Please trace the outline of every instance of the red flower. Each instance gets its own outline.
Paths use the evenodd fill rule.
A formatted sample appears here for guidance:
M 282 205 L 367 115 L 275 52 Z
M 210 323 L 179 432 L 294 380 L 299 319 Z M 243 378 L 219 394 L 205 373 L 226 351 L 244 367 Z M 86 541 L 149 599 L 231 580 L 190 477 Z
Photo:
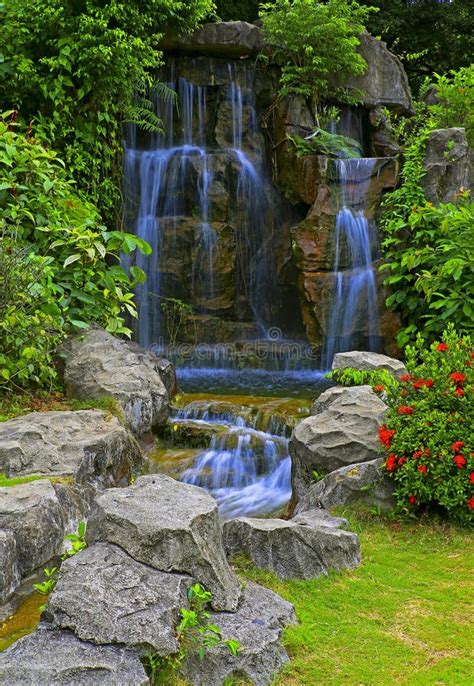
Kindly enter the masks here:
M 415 504 L 417 499 L 415 495 L 411 495 L 408 500 L 409 500 L 409 503 L 413 505 L 414 504 Z M 474 502 L 474 499 L 473 500 Z M 474 505 L 473 506 L 474 508 Z
M 400 381 L 405 382 L 407 382 L 411 380 L 411 378 L 410 374 L 404 374 L 400 377 Z
M 474 509 L 474 497 L 467 500 L 467 504 L 470 509 Z
M 413 454 L 413 458 L 416 459 L 417 459 L 423 455 L 423 451 L 422 450 L 418 450 Z
M 397 457 L 394 453 L 390 453 L 386 461 L 386 467 L 388 471 L 394 471 L 395 468 L 397 464 Z
M 450 378 L 456 383 L 461 383 L 465 381 L 467 379 L 466 378 L 462 373 L 458 372 L 453 372 L 450 374 Z
M 395 430 L 389 430 L 386 425 L 382 425 L 379 429 L 379 439 L 382 445 L 386 447 L 390 447 L 392 438 L 396 432 Z
M 457 387 L 455 390 L 455 394 L 460 397 L 465 395 L 465 394 L 464 390 L 460 387 Z
M 401 414 L 410 415 L 413 413 L 414 409 L 413 407 L 407 406 L 400 406 L 398 409 L 398 413 Z
M 449 348 L 449 346 L 443 342 L 440 342 L 436 348 L 437 351 L 444 352 L 448 350 Z
M 374 386 L 374 391 L 377 392 L 383 392 L 385 389 L 384 385 L 380 384 Z
M 465 467 L 467 463 L 467 462 L 466 458 L 462 455 L 458 453 L 453 459 L 454 464 L 460 469 Z
M 403 466 L 407 461 L 407 458 L 403 457 L 400 457 L 398 462 L 399 466 Z
M 457 453 L 458 452 L 463 448 L 465 444 L 464 443 L 463 441 L 455 441 L 451 446 L 451 450 Z
M 471 351 L 470 355 L 471 359 L 474 359 L 474 351 Z
M 418 468 L 418 472 L 419 472 L 424 475 L 427 473 L 427 467 L 424 465 L 420 465 Z
M 470 483 L 474 484 L 474 472 L 471 472 L 470 475 Z
M 418 390 L 424 386 L 430 388 L 433 386 L 433 380 L 429 379 L 428 380 L 420 379 L 416 381 L 415 381 L 413 385 L 416 390 Z
M 471 362 L 470 360 L 467 360 L 465 364 L 466 364 L 466 366 L 470 367 L 472 363 Z
M 434 383 L 432 379 L 429 379 L 424 381 L 424 385 L 429 388 L 433 387 Z

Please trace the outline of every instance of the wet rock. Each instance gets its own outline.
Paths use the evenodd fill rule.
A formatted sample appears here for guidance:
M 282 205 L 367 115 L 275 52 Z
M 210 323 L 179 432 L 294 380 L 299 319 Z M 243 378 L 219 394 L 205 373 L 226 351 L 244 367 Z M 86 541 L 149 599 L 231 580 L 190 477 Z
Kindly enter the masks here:
M 256 25 L 241 21 L 228 21 L 230 22 L 209 23 L 202 26 L 191 34 L 175 38 L 169 36 L 163 40 L 161 46 L 165 49 L 177 50 L 181 52 L 200 53 L 232 58 L 245 57 L 257 54 L 262 49 L 264 44 L 260 30 Z
M 387 49 L 386 44 L 370 35 L 367 31 L 360 35 L 359 52 L 367 62 L 367 70 L 362 76 L 350 77 L 345 84 L 347 89 L 358 91 L 362 104 L 369 106 L 383 106 L 402 114 L 413 114 L 413 107 L 412 98 L 407 76 L 399 59 Z
M 97 327 L 93 327 L 85 334 L 69 338 L 63 350 L 65 384 L 68 397 L 83 399 L 99 399 L 105 397 L 113 397 L 119 402 L 123 410 L 127 425 L 139 436 L 164 424 L 169 416 L 169 399 L 167 390 L 160 375 L 160 369 L 153 356 L 144 352 L 138 353 L 136 347 L 130 347 L 126 342 Z
M 78 638 L 97 644 L 123 644 L 145 654 L 149 651 L 165 656 L 177 652 L 179 647 L 176 637 L 176 627 L 179 621 L 181 608 L 188 606 L 187 591 L 193 580 L 187 576 L 164 573 L 134 560 L 120 548 L 115 545 L 96 543 L 65 562 L 61 568 L 61 576 L 53 593 L 50 597 L 43 617 L 57 629 L 71 629 Z
M 97 498 L 95 508 L 90 518 L 87 532 L 89 541 L 102 541 L 117 544 L 136 560 L 162 571 L 190 574 L 213 594 L 213 608 L 234 611 L 237 607 L 241 592 L 240 584 L 226 561 L 221 538 L 222 532 L 216 503 L 212 497 L 199 488 L 181 483 L 163 475 L 139 477 L 134 485 L 124 489 L 110 489 Z
M 212 613 L 210 621 L 221 628 L 223 640 L 232 639 L 240 641 L 240 651 L 238 656 L 232 656 L 223 644 L 208 651 L 203 661 L 199 660 L 198 656 L 191 654 L 186 657 L 183 669 L 183 675 L 194 686 L 221 686 L 228 677 L 247 678 L 256 686 L 266 686 L 272 683 L 275 675 L 289 659 L 287 654 L 281 643 L 282 627 L 296 622 L 293 606 L 275 593 L 252 582 L 247 582 L 241 603 L 236 613 L 232 614 L 223 612 Z
M 74 685 L 89 686 L 146 686 L 149 681 L 137 654 L 122 647 L 114 646 L 97 646 L 80 640 L 71 633 L 51 630 L 44 627 L 27 636 L 22 638 L 0 655 L 0 683 L 10 686 L 70 686 Z
M 28 414 L 0 424 L 0 471 L 10 477 L 38 474 L 50 476 L 70 476 L 75 483 L 88 484 L 101 488 L 126 484 L 134 470 L 141 465 L 142 458 L 138 444 L 117 418 L 97 410 L 74 411 L 55 411 Z
M 349 351 L 335 354 L 332 366 L 333 370 L 339 369 L 352 368 L 359 370 L 375 371 L 383 369 L 389 372 L 398 379 L 407 372 L 406 368 L 400 360 L 392 358 L 382 354 L 364 351 Z
M 191 419 L 181 420 L 171 419 L 165 429 L 161 434 L 161 438 L 167 445 L 185 447 L 208 448 L 212 438 L 226 430 L 226 427 L 213 422 L 196 421 Z
M 378 428 L 382 425 L 387 408 L 385 404 L 368 386 L 346 387 L 343 392 L 334 393 L 327 399 L 321 400 L 323 411 L 302 421 L 295 427 L 289 444 L 290 454 L 292 458 L 292 477 L 293 495 L 296 501 L 300 500 L 305 494 L 309 486 L 314 482 L 313 471 L 329 473 L 341 467 L 379 458 Z
M 394 495 L 394 483 L 383 470 L 383 459 L 376 459 L 371 461 L 347 466 L 334 471 L 329 474 L 320 481 L 312 485 L 296 507 L 296 513 L 303 513 L 308 510 L 312 512 L 314 508 L 330 508 L 357 504 L 361 504 L 371 507 L 376 507 L 385 512 L 394 509 L 396 503 Z
M 433 130 L 429 135 L 426 145 L 426 150 L 424 162 L 426 173 L 422 178 L 420 182 L 427 200 L 436 204 L 453 201 L 460 190 L 469 188 L 470 160 L 470 152 L 464 128 L 448 128 Z
M 19 575 L 17 561 L 17 557 L 16 540 L 12 531 L 6 530 L 0 530 L 0 605 L 6 602 L 14 592 L 19 583 Z
M 224 542 L 228 555 L 242 553 L 250 558 L 257 567 L 273 571 L 281 578 L 311 579 L 327 573 L 331 570 L 339 570 L 356 566 L 360 561 L 359 538 L 354 534 L 339 528 L 345 521 L 341 519 L 333 518 L 329 515 L 322 516 L 318 512 L 290 520 L 273 519 L 239 518 L 224 523 Z

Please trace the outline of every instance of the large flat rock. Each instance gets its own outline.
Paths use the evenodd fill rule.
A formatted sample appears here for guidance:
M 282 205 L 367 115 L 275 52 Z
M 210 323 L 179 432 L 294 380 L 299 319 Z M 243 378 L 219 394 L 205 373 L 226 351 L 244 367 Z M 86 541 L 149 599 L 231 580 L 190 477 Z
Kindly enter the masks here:
M 134 469 L 141 465 L 142 457 L 138 444 L 116 417 L 97 410 L 74 411 L 57 411 L 28 414 L 0 424 L 0 471 L 10 477 L 38 474 L 49 476 L 71 476 L 75 482 L 82 484 L 88 483 L 101 488 L 127 483 Z
M 400 360 L 378 353 L 363 351 L 349 351 L 335 354 L 332 366 L 333 371 L 337 369 L 353 368 L 358 370 L 369 371 L 385 370 L 389 372 L 397 378 L 407 373 L 406 367 Z
M 110 489 L 98 497 L 88 525 L 88 537 L 90 541 L 102 541 L 118 545 L 136 560 L 162 571 L 190 574 L 213 594 L 213 608 L 220 610 L 236 610 L 242 590 L 237 578 L 228 565 L 222 545 L 222 531 L 215 500 L 202 489 L 178 482 L 164 475 L 139 477 L 134 485 L 124 489 Z
M 240 605 L 236 613 L 228 613 L 222 612 L 212 613 L 210 621 L 221 629 L 223 639 L 234 639 L 240 642 L 240 654 L 235 657 L 230 654 L 226 646 L 220 645 L 208 651 L 201 663 L 197 655 L 191 653 L 186 657 L 182 674 L 194 686 L 221 686 L 227 678 L 235 677 L 246 678 L 257 686 L 267 686 L 272 683 L 275 675 L 288 660 L 288 656 L 281 644 L 282 627 L 296 622 L 293 606 L 275 593 L 252 582 L 248 582 Z
M 224 526 L 224 542 L 228 556 L 241 553 L 250 558 L 257 567 L 273 571 L 281 578 L 310 579 L 326 574 L 331 570 L 339 570 L 356 566 L 360 563 L 359 537 L 338 527 L 344 525 L 344 520 L 332 517 L 326 513 L 322 516 L 316 510 L 290 520 L 246 518 L 240 518 L 228 521 Z
M 120 548 L 112 544 L 96 543 L 63 563 L 60 578 L 48 602 L 44 617 L 56 629 L 71 629 L 78 638 L 97 644 L 122 644 L 136 649 L 143 654 L 151 652 L 164 656 L 177 652 L 179 647 L 176 637 L 176 627 L 180 619 L 180 609 L 188 606 L 187 591 L 193 581 L 189 576 L 164 573 L 134 560 Z
M 162 41 L 161 47 L 187 53 L 202 54 L 230 57 L 244 57 L 256 54 L 263 48 L 264 42 L 259 28 L 253 24 L 242 21 L 228 21 L 230 22 L 209 23 L 202 26 L 191 34 L 175 38 L 167 37 Z
M 136 434 L 140 435 L 162 426 L 169 416 L 169 394 L 161 376 L 163 373 L 167 384 L 171 385 L 169 368 L 164 369 L 160 359 L 148 352 L 113 336 L 100 328 L 94 326 L 85 334 L 68 339 L 62 351 L 64 362 L 64 378 L 68 397 L 83 399 L 96 399 L 106 397 L 112 397 L 118 401 L 122 407 L 127 424 Z
M 97 646 L 80 640 L 71 633 L 41 628 L 34 633 L 19 640 L 0 655 L 0 684 L 7 686 L 146 686 L 149 681 L 137 654 L 120 646 Z

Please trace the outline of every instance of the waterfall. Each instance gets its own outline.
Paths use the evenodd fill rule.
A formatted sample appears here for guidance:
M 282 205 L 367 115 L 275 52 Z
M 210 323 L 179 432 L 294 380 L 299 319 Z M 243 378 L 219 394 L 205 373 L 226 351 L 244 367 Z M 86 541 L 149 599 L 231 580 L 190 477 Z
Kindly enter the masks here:
M 323 355 L 323 368 L 330 368 L 334 355 L 338 352 L 354 349 L 360 338 L 360 331 L 364 332 L 364 348 L 370 350 L 378 349 L 379 332 L 378 309 L 374 263 L 375 256 L 373 246 L 377 244 L 376 225 L 366 217 L 366 203 L 372 172 L 376 162 L 376 158 L 359 158 L 346 160 L 337 160 L 335 164 L 341 191 L 341 206 L 336 218 L 334 257 L 334 285 L 331 311 L 329 318 Z
M 216 114 L 209 112 L 209 97 L 213 98 L 214 109 L 216 96 L 212 87 L 197 85 L 181 77 L 171 79 L 167 85 L 179 94 L 179 109 L 173 103 L 155 100 L 156 113 L 162 119 L 164 133 L 153 134 L 144 144 L 136 127 L 131 126 L 126 140 L 124 166 L 126 197 L 126 218 L 133 223 L 135 233 L 149 242 L 153 249 L 151 256 L 138 255 L 133 258 L 147 275 L 147 282 L 137 288 L 136 299 L 139 317 L 135 333 L 139 344 L 148 346 L 162 341 L 165 334 L 160 306 L 162 299 L 181 298 L 194 306 L 195 311 L 207 311 L 218 295 L 220 286 L 216 281 L 216 261 L 219 257 L 219 236 L 213 217 L 213 187 L 217 182 L 214 169 L 225 166 L 226 190 L 229 194 L 229 220 L 235 228 L 235 297 L 236 307 L 247 307 L 250 317 L 262 334 L 266 328 L 264 311 L 269 299 L 268 283 L 274 275 L 268 265 L 270 256 L 262 249 L 271 208 L 263 176 L 263 152 L 252 90 L 237 81 L 235 66 L 228 64 L 228 86 L 219 90 L 217 109 L 229 108 L 232 130 L 215 140 L 208 120 Z M 187 284 L 169 274 L 169 264 L 163 256 L 172 249 L 178 259 L 182 246 L 182 234 L 192 226 L 193 244 L 189 250 L 191 267 Z M 237 314 L 237 318 L 244 320 L 246 315 Z

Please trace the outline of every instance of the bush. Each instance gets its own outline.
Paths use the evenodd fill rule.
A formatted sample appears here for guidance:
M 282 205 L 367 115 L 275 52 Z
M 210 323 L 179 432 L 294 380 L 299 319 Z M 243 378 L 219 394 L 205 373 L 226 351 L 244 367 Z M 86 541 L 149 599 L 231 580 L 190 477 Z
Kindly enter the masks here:
M 426 79 L 421 94 L 431 87 L 435 87 L 438 101 L 427 109 L 434 120 L 437 127 L 446 127 L 461 126 L 465 128 L 469 144 L 474 148 L 474 63 L 457 71 L 451 70 L 448 74 L 442 75 L 435 74 L 434 80 Z
M 406 365 L 408 373 L 397 387 L 389 391 L 387 400 L 389 407 L 385 426 L 381 427 L 379 436 L 387 454 L 385 468 L 395 481 L 398 505 L 403 511 L 413 512 L 424 506 L 436 506 L 466 525 L 474 521 L 474 348 L 472 338 L 459 336 L 451 325 L 443 334 L 442 341 L 428 347 L 420 334 L 415 345 L 406 348 Z

